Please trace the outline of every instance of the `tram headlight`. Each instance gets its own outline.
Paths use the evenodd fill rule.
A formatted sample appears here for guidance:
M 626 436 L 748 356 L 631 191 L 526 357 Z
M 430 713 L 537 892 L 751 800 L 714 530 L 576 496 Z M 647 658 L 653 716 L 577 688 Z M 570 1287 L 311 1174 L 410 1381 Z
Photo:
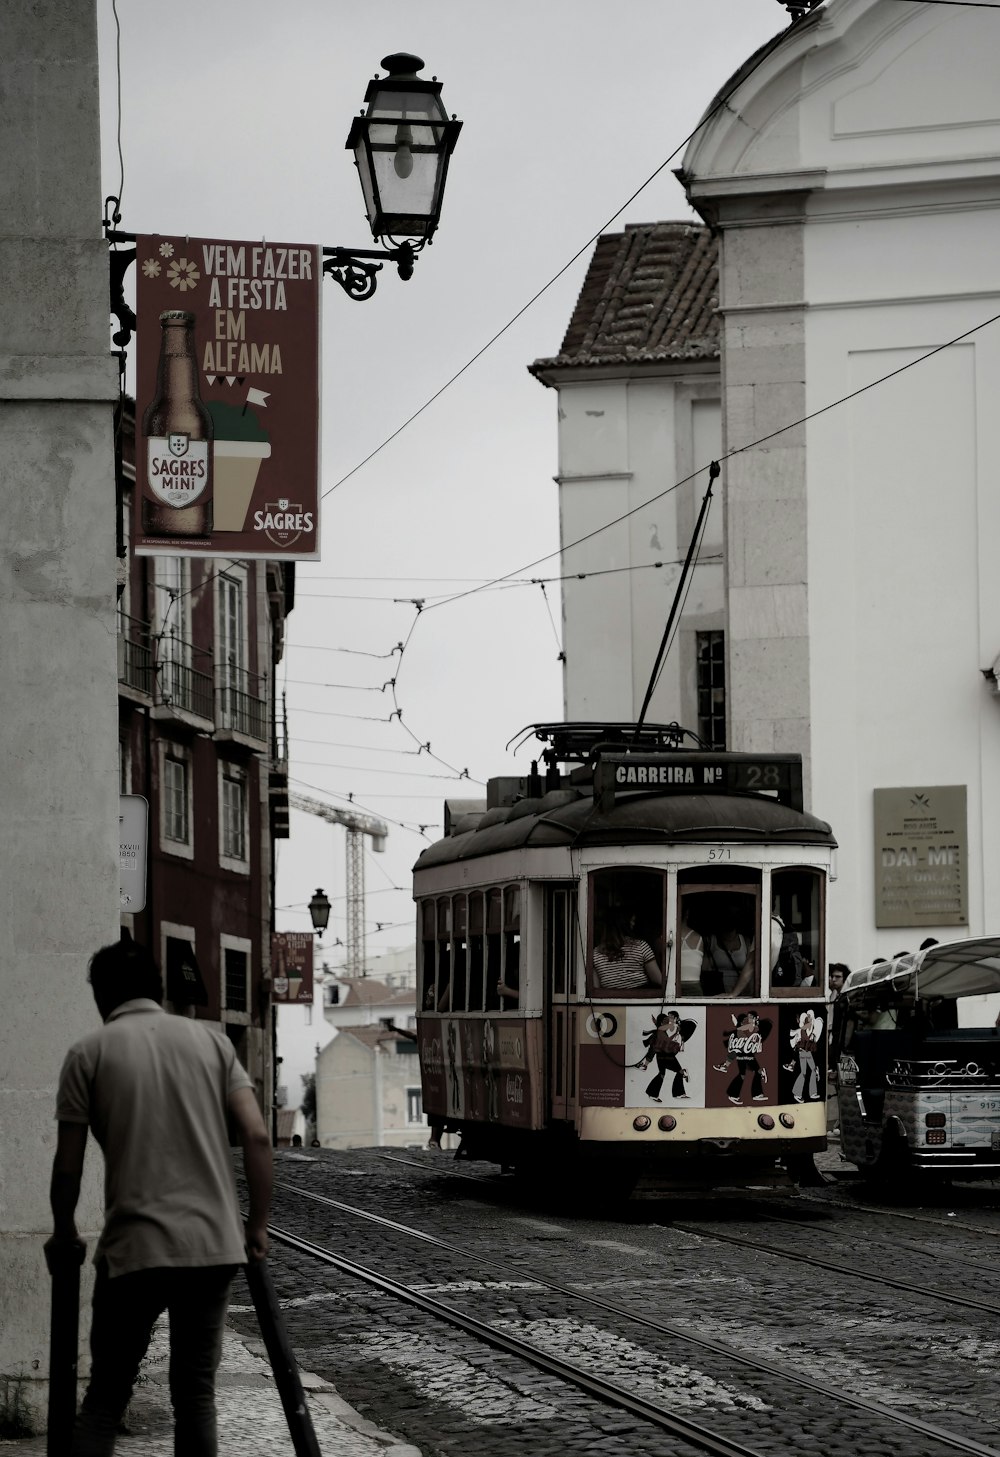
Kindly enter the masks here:
M 779 1113 L 779 1120 L 782 1126 L 787 1129 L 793 1129 L 795 1125 L 795 1121 L 793 1115 L 786 1112 Z
M 672 1132 L 677 1126 L 677 1122 L 675 1118 L 667 1113 L 659 1117 L 657 1127 L 664 1132 Z
M 925 1115 L 925 1124 L 927 1128 L 946 1128 L 946 1115 L 943 1113 L 929 1113 Z
M 927 1130 L 926 1137 L 926 1143 L 929 1145 L 942 1145 L 946 1143 L 947 1139 L 946 1129 L 941 1128 Z
M 639 1115 L 634 1118 L 632 1127 L 638 1132 L 645 1132 L 651 1127 L 651 1119 L 646 1115 Z
M 769 1131 L 774 1129 L 775 1125 L 773 1117 L 766 1113 L 760 1113 L 757 1119 L 758 1125 L 763 1129 Z

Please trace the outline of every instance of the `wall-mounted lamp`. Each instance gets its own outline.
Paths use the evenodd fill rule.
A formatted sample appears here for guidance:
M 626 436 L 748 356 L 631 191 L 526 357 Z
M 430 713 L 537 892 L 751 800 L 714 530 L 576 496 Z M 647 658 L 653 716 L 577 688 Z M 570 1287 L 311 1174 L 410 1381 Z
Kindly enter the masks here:
M 318 888 L 311 899 L 308 907 L 313 925 L 314 931 L 321 934 L 328 926 L 331 910 L 331 902 L 322 889 Z

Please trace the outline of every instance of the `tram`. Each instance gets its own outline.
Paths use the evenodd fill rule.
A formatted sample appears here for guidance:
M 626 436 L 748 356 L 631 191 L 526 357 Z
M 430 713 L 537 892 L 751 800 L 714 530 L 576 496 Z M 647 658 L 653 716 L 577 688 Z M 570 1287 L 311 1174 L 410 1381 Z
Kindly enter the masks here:
M 413 869 L 418 933 L 418 1038 L 424 1111 L 461 1135 L 460 1153 L 521 1170 L 552 1171 L 575 1167 L 629 1182 L 705 1187 L 788 1182 L 788 1170 L 826 1146 L 826 1003 L 817 967 L 825 966 L 825 906 L 836 844 L 829 824 L 803 812 L 800 756 L 706 751 L 678 725 L 567 724 L 531 726 L 542 747 L 528 776 L 490 780 L 485 804 L 446 806 L 445 837 L 424 851 Z
M 935 1173 L 966 1178 L 1000 1176 L 1000 957 L 1000 937 L 984 937 L 933 945 L 912 956 L 902 956 L 850 973 L 836 1003 L 834 1050 L 837 1073 L 842 1156 L 866 1173 L 895 1180 L 907 1174 Z

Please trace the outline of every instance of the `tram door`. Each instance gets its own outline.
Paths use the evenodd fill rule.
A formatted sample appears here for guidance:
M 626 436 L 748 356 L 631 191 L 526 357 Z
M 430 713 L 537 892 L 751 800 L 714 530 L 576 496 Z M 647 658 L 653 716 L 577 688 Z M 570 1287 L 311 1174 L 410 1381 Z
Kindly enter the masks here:
M 577 987 L 578 967 L 577 944 L 577 891 L 574 883 L 564 885 L 549 885 L 545 892 L 545 970 L 546 1002 L 548 1010 L 547 1052 L 549 1119 L 573 1120 L 576 1112 L 577 1094 Z

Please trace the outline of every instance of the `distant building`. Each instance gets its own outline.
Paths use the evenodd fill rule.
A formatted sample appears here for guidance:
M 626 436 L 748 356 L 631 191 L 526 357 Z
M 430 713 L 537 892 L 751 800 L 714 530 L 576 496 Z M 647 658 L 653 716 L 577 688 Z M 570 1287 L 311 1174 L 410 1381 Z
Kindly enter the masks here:
M 335 976 L 326 980 L 324 1016 L 338 1034 L 316 1057 L 317 1135 L 323 1147 L 423 1146 L 429 1134 L 422 1106 L 420 1074 L 415 1037 L 416 1020 L 415 953 L 411 946 L 377 959 L 374 964 L 385 968 L 386 977 L 402 984 L 396 988 L 373 976 L 353 978 Z

